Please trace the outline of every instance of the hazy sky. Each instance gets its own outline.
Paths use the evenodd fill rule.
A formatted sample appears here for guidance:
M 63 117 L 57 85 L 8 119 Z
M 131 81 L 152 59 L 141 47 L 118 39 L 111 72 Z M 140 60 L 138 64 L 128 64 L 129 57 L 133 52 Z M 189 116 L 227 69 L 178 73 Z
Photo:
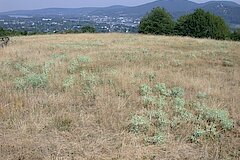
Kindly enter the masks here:
M 155 1 L 153 0 L 0 0 L 0 12 L 12 10 L 26 10 L 33 9 L 48 8 L 52 7 L 71 8 L 88 7 L 97 6 L 105 6 L 118 5 L 122 5 L 133 6 L 150 2 Z M 208 0 L 192 0 L 192 1 L 200 3 L 203 2 L 210 1 Z M 234 1 L 240 4 L 240 0 L 228 0 L 230 1 Z

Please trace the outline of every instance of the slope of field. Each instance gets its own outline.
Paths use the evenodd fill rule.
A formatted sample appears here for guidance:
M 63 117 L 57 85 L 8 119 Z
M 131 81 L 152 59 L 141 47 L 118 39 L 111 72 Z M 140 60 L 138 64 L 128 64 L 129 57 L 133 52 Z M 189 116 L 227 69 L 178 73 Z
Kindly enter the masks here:
M 45 159 L 162 159 L 237 159 L 240 155 L 240 97 L 240 42 L 234 42 L 174 37 L 122 34 L 70 34 L 68 35 L 51 35 L 20 37 L 13 37 L 8 47 L 0 49 L 0 159 L 38 160 Z

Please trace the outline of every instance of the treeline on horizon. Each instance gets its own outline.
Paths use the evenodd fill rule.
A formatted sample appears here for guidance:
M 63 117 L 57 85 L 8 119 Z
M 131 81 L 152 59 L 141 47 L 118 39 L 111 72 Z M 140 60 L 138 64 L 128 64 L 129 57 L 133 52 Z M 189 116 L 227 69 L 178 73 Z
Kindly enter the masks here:
M 11 36 L 19 36 L 34 35 L 47 34 L 49 33 L 41 32 L 31 32 L 23 31 L 11 30 L 7 30 L 3 28 L 0 27 L 0 37 Z M 95 33 L 96 31 L 95 27 L 94 26 L 86 25 L 87 26 L 83 26 L 80 30 L 68 30 L 61 32 L 54 32 L 57 33 L 61 33 L 65 34 L 70 33 Z
M 142 18 L 140 23 L 138 27 L 138 33 L 144 34 L 163 35 L 167 35 L 174 36 L 172 35 L 181 36 L 186 36 L 198 38 L 208 38 L 220 40 L 229 40 L 240 41 L 240 27 L 234 31 L 230 31 L 229 27 L 222 18 L 213 14 L 209 12 L 205 12 L 204 10 L 200 9 L 196 9 L 194 13 L 181 16 L 177 21 L 174 21 L 172 15 L 163 8 L 158 7 L 153 9 Z M 48 34 L 41 32 L 32 32 L 11 30 L 7 30 L 0 27 L 0 37 L 9 36 L 33 35 L 40 34 Z M 55 32 L 60 34 L 75 33 L 93 33 L 97 32 L 94 26 L 87 25 L 83 27 L 78 30 L 68 30 L 60 32 Z
M 181 16 L 176 22 L 173 19 L 171 14 L 167 12 L 164 8 L 156 7 L 149 13 L 144 16 L 141 21 L 137 32 L 144 34 L 167 35 L 187 36 L 191 37 L 200 38 L 208 38 L 220 40 L 233 40 L 240 41 L 240 27 L 233 32 L 231 32 L 228 26 L 222 18 L 213 14 L 209 12 L 205 12 L 204 10 L 200 9 L 195 9 L 194 13 Z

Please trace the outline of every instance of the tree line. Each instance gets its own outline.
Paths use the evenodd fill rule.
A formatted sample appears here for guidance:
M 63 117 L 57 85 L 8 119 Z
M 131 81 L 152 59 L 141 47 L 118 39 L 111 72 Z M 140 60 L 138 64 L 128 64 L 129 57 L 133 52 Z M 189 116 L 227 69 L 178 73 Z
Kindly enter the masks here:
M 21 31 L 11 30 L 7 30 L 0 27 L 0 37 L 10 36 L 14 36 L 29 35 L 43 34 L 47 34 L 46 33 L 38 32 L 32 32 L 30 33 L 26 31 Z M 58 33 L 64 33 L 62 34 L 71 33 L 95 33 L 96 31 L 96 30 L 94 26 L 93 26 L 88 25 L 84 26 L 78 30 L 68 30 L 61 32 L 55 32 Z
M 0 27 L 0 37 L 11 36 L 12 36 L 27 35 L 27 32 L 26 31 L 22 31 L 10 30 L 6 30 Z
M 157 7 L 143 17 L 140 23 L 138 30 L 139 33 L 147 34 L 164 35 L 170 35 L 187 36 L 199 38 L 210 38 L 220 40 L 226 40 L 230 39 L 235 40 L 240 40 L 240 28 L 233 32 L 231 32 L 228 26 L 221 17 L 215 15 L 209 12 L 205 12 L 204 10 L 200 9 L 196 9 L 194 13 L 185 15 L 180 17 L 176 22 L 173 19 L 171 14 L 167 12 L 164 8 Z

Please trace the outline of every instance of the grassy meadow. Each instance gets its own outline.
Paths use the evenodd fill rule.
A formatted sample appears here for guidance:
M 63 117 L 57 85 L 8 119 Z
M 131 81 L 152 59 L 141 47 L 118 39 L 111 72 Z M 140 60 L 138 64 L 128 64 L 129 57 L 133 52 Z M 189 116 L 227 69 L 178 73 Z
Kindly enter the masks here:
M 9 46 L 0 49 L 0 159 L 7 160 L 63 160 L 94 159 L 144 159 L 148 160 L 161 159 L 238 159 L 240 155 L 240 43 L 236 42 L 176 37 L 126 34 L 119 34 L 78 34 L 56 35 L 43 35 L 11 38 Z

